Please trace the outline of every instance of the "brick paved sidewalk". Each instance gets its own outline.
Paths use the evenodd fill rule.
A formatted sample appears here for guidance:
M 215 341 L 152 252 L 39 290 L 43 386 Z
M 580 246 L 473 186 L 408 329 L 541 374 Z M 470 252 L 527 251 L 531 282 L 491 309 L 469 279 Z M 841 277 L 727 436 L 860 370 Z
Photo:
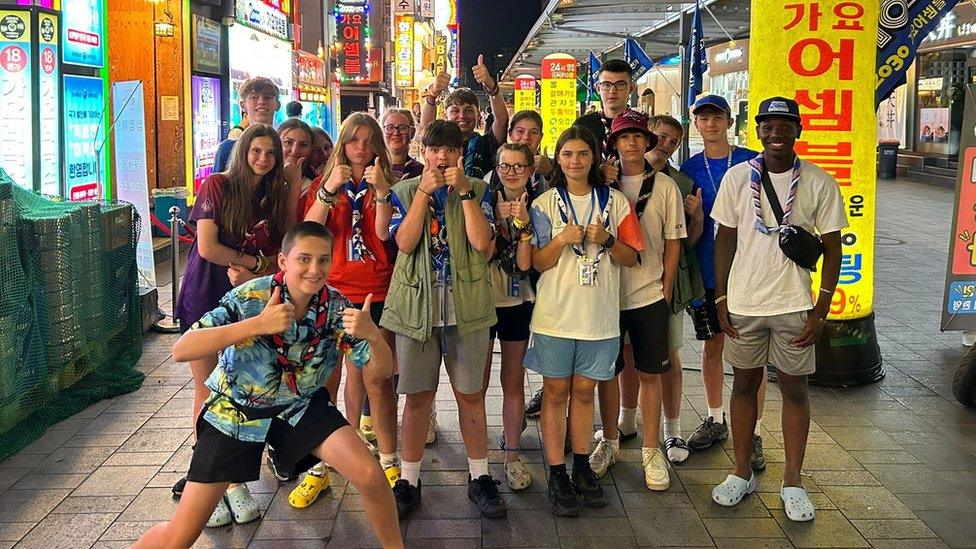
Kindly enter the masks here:
M 673 471 L 670 491 L 654 494 L 644 489 L 638 441 L 623 444 L 620 461 L 604 479 L 611 503 L 606 509 L 587 510 L 577 519 L 556 518 L 548 511 L 537 421 L 530 421 L 522 447 L 535 483 L 522 494 L 507 493 L 498 449 L 491 452 L 493 475 L 501 480 L 510 512 L 506 521 L 482 520 L 466 498 L 467 463 L 446 378 L 438 391 L 439 439 L 426 453 L 422 507 L 401 526 L 409 547 L 581 547 L 682 546 L 759 547 L 976 547 L 976 413 L 963 409 L 951 397 L 951 375 L 964 351 L 958 333 L 938 334 L 952 191 L 909 182 L 879 182 L 876 278 L 877 325 L 888 374 L 879 384 L 853 389 L 810 389 L 813 418 L 804 479 L 818 512 L 811 524 L 793 524 L 785 518 L 778 495 L 784 457 L 779 423 L 780 395 L 771 383 L 763 423 L 768 469 L 759 477 L 759 493 L 730 510 L 710 502 L 710 491 L 731 469 L 731 444 L 693 455 Z M 154 522 L 168 518 L 175 506 L 168 489 L 188 467 L 192 389 L 187 368 L 168 357 L 175 336 L 149 336 L 139 368 L 149 375 L 139 392 L 99 403 L 53 427 L 44 437 L 0 465 L 0 547 L 126 547 Z M 335 474 L 332 490 L 308 510 L 295 511 L 285 501 L 293 483 L 280 486 L 266 470 L 264 479 L 249 486 L 265 512 L 261 521 L 206 531 L 197 546 L 244 547 L 359 547 L 374 544 L 357 493 Z M 691 431 L 706 408 L 698 372 L 686 374 L 682 428 Z M 497 441 L 501 432 L 501 393 L 495 373 L 488 397 L 489 441 Z M 685 367 L 698 367 L 698 343 L 689 341 L 682 352 Z M 527 395 L 540 386 L 541 378 L 529 376 Z

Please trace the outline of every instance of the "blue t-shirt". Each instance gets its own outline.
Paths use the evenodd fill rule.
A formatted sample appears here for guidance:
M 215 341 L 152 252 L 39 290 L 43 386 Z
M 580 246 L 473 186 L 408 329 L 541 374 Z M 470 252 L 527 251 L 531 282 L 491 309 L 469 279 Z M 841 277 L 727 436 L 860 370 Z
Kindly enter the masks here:
M 704 151 L 691 157 L 681 165 L 680 171 L 688 175 L 694 182 L 693 192 L 700 188 L 702 192 L 702 204 L 704 215 L 704 223 L 702 235 L 696 246 L 696 251 L 702 276 L 704 287 L 710 289 L 715 289 L 714 262 L 713 258 L 714 248 L 715 227 L 711 212 L 722 180 L 730 165 L 727 158 L 719 159 L 707 159 L 707 168 Z M 746 148 L 733 146 L 731 162 L 731 166 L 750 160 L 760 154 L 755 151 Z
M 236 140 L 226 139 L 220 143 L 214 157 L 213 172 L 226 172 Z

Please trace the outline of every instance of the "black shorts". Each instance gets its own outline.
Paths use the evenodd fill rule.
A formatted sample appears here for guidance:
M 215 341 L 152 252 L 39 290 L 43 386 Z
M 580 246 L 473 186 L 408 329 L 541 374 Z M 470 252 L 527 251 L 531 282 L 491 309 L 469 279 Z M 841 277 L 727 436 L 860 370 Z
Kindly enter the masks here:
M 225 482 L 240 483 L 258 480 L 262 462 L 262 454 L 266 443 L 275 449 L 275 463 L 280 473 L 295 476 L 315 465 L 321 460 L 310 453 L 340 428 L 349 424 L 330 400 L 328 391 L 319 388 L 314 394 L 304 414 L 294 427 L 282 419 L 273 418 L 265 442 L 249 442 L 236 439 L 223 433 L 204 419 L 202 412 L 197 421 L 197 439 L 186 479 L 193 482 L 208 483 Z
M 513 306 L 496 308 L 497 323 L 490 328 L 489 341 L 493 341 L 496 337 L 501 341 L 517 342 L 529 340 L 530 326 L 534 306 L 534 302 L 523 302 L 522 304 Z
M 715 290 L 705 288 L 705 298 L 702 305 L 698 307 L 693 306 L 689 308 L 696 333 L 696 339 L 703 341 L 709 340 L 722 333 L 722 329 L 718 319 L 716 303 L 715 302 Z
M 376 325 L 379 326 L 384 306 L 384 302 L 382 301 L 379 302 L 373 301 L 370 307 L 370 314 L 371 318 Z M 361 303 L 353 303 L 354 307 L 361 309 L 363 304 Z
M 619 374 L 624 368 L 623 352 L 625 335 L 629 334 L 630 344 L 632 348 L 635 368 L 641 372 L 651 374 L 660 374 L 670 370 L 668 325 L 671 315 L 671 311 L 665 300 L 662 299 L 652 304 L 641 308 L 620 311 L 620 326 L 621 338 L 620 353 L 617 358 L 615 374 Z

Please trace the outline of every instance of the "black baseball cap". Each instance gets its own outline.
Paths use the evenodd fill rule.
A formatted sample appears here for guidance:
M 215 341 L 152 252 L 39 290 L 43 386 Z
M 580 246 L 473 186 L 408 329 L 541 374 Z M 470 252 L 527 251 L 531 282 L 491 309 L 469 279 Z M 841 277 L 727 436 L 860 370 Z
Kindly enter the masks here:
M 799 111 L 798 103 L 794 100 L 779 96 L 764 99 L 760 104 L 758 112 L 755 117 L 755 120 L 758 124 L 762 119 L 773 116 L 777 116 L 791 119 L 801 124 L 801 117 Z

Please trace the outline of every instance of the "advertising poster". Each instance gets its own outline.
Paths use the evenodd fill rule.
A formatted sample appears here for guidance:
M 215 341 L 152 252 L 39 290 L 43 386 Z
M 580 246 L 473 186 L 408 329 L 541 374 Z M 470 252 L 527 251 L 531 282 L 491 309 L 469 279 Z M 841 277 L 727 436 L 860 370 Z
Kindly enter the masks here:
M 133 204 L 140 217 L 141 227 L 139 240 L 136 251 L 137 266 L 142 280 L 146 282 L 152 287 L 156 285 L 150 216 L 146 156 L 146 141 L 144 107 L 144 91 L 141 81 L 127 81 L 112 84 L 114 130 L 115 174 L 117 185 L 117 199 Z
M 221 57 L 221 26 L 216 22 L 201 16 L 194 14 L 192 21 L 192 70 L 196 72 L 203 72 L 211 74 L 219 74 L 221 67 L 220 61 Z
M 950 108 L 921 108 L 919 118 L 919 133 L 918 138 L 920 143 L 948 143 L 950 123 L 949 118 L 950 112 Z
M 0 165 L 17 185 L 30 190 L 34 188 L 33 167 L 34 163 L 33 152 L 32 62 L 30 57 L 31 29 L 29 12 L 0 11 L 0 118 L 3 128 L 0 132 Z
M 515 81 L 514 104 L 515 113 L 522 110 L 537 110 L 536 101 L 536 90 L 537 80 L 531 75 L 524 74 L 516 77 Z
M 232 125 L 239 123 L 241 119 L 241 114 L 238 97 L 238 89 L 248 79 L 255 76 L 263 76 L 269 78 L 278 86 L 282 105 L 274 119 L 275 126 L 285 119 L 283 104 L 288 102 L 293 86 L 293 71 L 292 48 L 288 42 L 276 39 L 242 25 L 234 25 L 228 29 L 229 89 L 230 120 Z
M 59 45 L 58 18 L 54 15 L 38 13 L 39 68 L 38 75 L 39 99 L 39 124 L 40 192 L 50 195 L 61 195 L 61 170 L 60 127 L 61 79 L 59 59 Z
M 949 252 L 941 326 L 942 330 L 976 330 L 976 217 L 972 214 L 976 208 L 976 90 L 974 85 L 967 86 L 959 156 L 959 179 L 956 186 L 956 200 L 950 237 Z
M 203 180 L 212 173 L 215 155 L 221 139 L 220 103 L 221 99 L 220 80 L 216 78 L 193 75 L 191 79 L 191 91 L 194 173 L 194 195 L 198 192 Z
M 412 15 L 395 15 L 394 21 L 395 34 L 394 38 L 395 50 L 395 85 L 399 87 L 413 87 L 414 83 L 414 19 Z
M 102 26 L 103 17 L 102 6 L 102 0 L 72 0 L 62 2 L 63 40 L 63 63 L 100 68 L 104 65 L 104 30 Z
M 830 0 L 820 2 L 817 10 L 807 9 L 805 4 L 785 5 L 774 3 L 758 3 L 753 10 L 750 62 L 749 120 L 753 119 L 762 100 L 772 96 L 790 96 L 799 103 L 804 131 L 794 147 L 800 157 L 819 166 L 836 179 L 844 198 L 849 227 L 842 231 L 842 257 L 839 280 L 828 319 L 847 320 L 865 317 L 872 313 L 876 191 L 876 157 L 877 131 L 873 124 L 856 123 L 875 114 L 875 81 L 862 76 L 874 72 L 877 43 L 878 2 Z M 819 288 L 819 277 L 814 276 L 814 288 Z
M 105 126 L 102 120 L 104 106 L 103 85 L 101 78 L 73 75 L 65 75 L 63 79 L 64 113 L 64 126 L 65 176 L 66 198 L 73 201 L 94 200 L 99 198 L 99 172 L 97 148 L 104 140 L 104 132 Z
M 546 56 L 541 63 L 541 115 L 543 119 L 544 131 L 542 147 L 551 150 L 555 150 L 555 145 L 559 135 L 574 122 L 578 115 L 576 92 L 577 63 L 574 57 L 568 54 L 557 53 Z

